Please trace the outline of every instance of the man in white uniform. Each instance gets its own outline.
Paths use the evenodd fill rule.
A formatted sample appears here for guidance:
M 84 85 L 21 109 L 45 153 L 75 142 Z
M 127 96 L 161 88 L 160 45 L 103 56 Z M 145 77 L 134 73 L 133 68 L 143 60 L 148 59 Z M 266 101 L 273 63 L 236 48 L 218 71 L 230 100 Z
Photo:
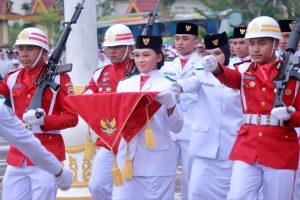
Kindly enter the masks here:
M 186 23 L 177 23 L 176 34 L 174 38 L 175 47 L 179 55 L 172 63 L 171 65 L 164 65 L 160 71 L 162 75 L 176 81 L 190 77 L 195 69 L 200 66 L 201 57 L 199 55 L 196 51 L 198 44 L 198 27 L 196 24 Z M 178 105 L 183 113 L 184 119 L 184 124 L 182 129 L 180 133 L 176 134 L 172 133 L 172 138 L 175 142 L 178 149 L 180 149 L 178 157 L 178 163 L 181 157 L 182 168 L 181 187 L 182 200 L 188 200 L 188 184 L 190 176 L 191 166 L 192 161 L 191 157 L 188 153 L 188 149 L 191 131 L 192 124 L 196 123 L 196 119 L 192 117 L 192 111 L 197 104 L 198 98 L 196 93 L 185 93 L 180 95 L 180 105 Z
M 4 104 L 5 99 L 0 95 L 0 136 L 5 138 L 9 143 L 13 144 L 27 156 L 40 168 L 54 175 L 58 187 L 63 190 L 67 190 L 71 187 L 72 179 L 71 172 L 67 169 L 63 169 L 59 161 L 41 145 L 40 141 L 30 132 L 26 130 L 20 120 L 14 115 L 12 110 Z M 10 199 L 9 195 L 1 197 L 4 199 Z
M 190 141 L 189 152 L 193 157 L 191 175 L 189 186 L 189 200 L 225 199 L 229 190 L 231 174 L 233 162 L 227 159 L 236 136 L 236 132 L 242 122 L 242 113 L 239 92 L 229 88 L 222 84 L 214 77 L 212 73 L 204 71 L 203 68 L 196 71 L 193 77 L 183 80 L 177 81 L 181 86 L 180 92 L 196 92 L 198 95 L 198 104 L 195 108 L 194 116 L 197 121 L 192 126 L 192 132 Z M 204 38 L 206 49 L 206 53 L 215 56 L 219 64 L 227 66 L 229 62 L 230 51 L 227 37 L 225 31 L 221 34 L 206 35 Z M 173 90 L 179 89 L 178 84 L 173 84 Z M 207 64 L 204 56 L 202 66 Z

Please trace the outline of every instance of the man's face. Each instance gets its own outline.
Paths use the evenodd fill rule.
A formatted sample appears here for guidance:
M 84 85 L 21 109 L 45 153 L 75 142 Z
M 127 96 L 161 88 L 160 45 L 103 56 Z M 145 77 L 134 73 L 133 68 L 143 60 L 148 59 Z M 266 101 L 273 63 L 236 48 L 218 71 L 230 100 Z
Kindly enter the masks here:
M 132 52 L 131 48 L 128 47 L 127 53 L 125 57 L 125 59 L 123 59 L 126 52 L 127 45 L 121 45 L 121 46 L 117 46 L 107 47 L 106 49 L 106 53 L 112 64 L 119 64 L 123 62 L 127 57 L 128 59 L 128 55 L 132 53 Z
M 176 34 L 174 39 L 175 47 L 178 53 L 179 54 L 185 56 L 183 55 L 188 55 L 194 52 L 197 47 L 198 43 L 198 38 L 196 36 L 188 34 Z
M 287 51 L 286 50 L 286 46 L 288 41 L 289 35 L 290 37 L 290 32 L 282 32 L 281 34 L 282 38 L 279 43 L 279 49 L 283 52 Z
M 248 56 L 249 54 L 248 47 L 248 43 L 242 38 L 236 38 L 233 40 L 233 44 L 235 55 L 239 58 L 244 58 Z
M 264 64 L 269 62 L 275 58 L 276 58 L 275 51 L 279 43 L 272 38 L 267 37 L 263 37 L 261 38 L 255 38 L 249 39 L 249 53 L 251 57 L 252 60 L 256 63 L 260 64 Z M 274 48 L 273 46 L 274 44 Z
M 20 63 L 22 64 L 24 68 L 28 69 L 32 69 L 34 68 L 42 62 L 44 61 L 44 57 L 46 56 L 47 52 L 43 50 L 42 56 L 41 56 L 37 62 L 37 63 L 34 67 L 33 65 L 36 61 L 37 60 L 41 50 L 41 47 L 36 46 L 32 45 L 19 45 L 18 48 L 19 54 L 18 58 Z

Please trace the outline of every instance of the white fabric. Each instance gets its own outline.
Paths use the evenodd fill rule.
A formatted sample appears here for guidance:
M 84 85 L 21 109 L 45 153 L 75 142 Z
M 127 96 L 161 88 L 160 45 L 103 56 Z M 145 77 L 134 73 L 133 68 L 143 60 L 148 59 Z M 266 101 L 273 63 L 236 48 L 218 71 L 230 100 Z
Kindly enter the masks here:
M 281 107 L 273 108 L 271 111 L 271 117 L 272 115 L 275 119 L 280 120 L 286 121 L 290 119 L 291 115 L 291 113 L 295 111 L 295 108 L 291 106 L 287 107 L 289 108 L 285 107 Z M 289 112 L 290 110 L 290 114 Z
M 294 186 L 295 170 L 275 169 L 263 166 L 258 164 L 250 165 L 244 162 L 240 161 L 234 161 L 231 182 L 230 187 L 230 191 L 227 197 L 228 200 L 234 200 L 238 199 L 249 200 L 257 199 L 258 198 L 260 188 L 262 187 L 263 197 L 264 200 L 288 200 L 292 199 L 292 197 Z
M 155 100 L 164 105 L 165 105 L 167 109 L 169 109 L 173 108 L 176 104 L 175 93 L 174 93 L 170 91 L 163 91 L 156 95 Z
M 126 180 L 125 179 L 124 184 L 125 185 L 116 187 L 114 185 L 113 192 L 113 200 L 169 200 L 174 200 L 175 177 L 155 177 L 157 176 L 149 177 L 143 177 L 137 176 L 139 177 L 133 177 L 133 179 L 128 181 Z
M 179 133 L 171 133 L 172 138 L 173 140 L 179 148 L 179 153 L 177 159 L 177 164 L 181 158 L 182 171 L 181 180 L 181 192 L 182 200 L 187 200 L 188 192 L 188 184 L 190 176 L 191 162 L 191 157 L 188 153 L 188 148 L 191 132 L 191 128 L 193 123 L 195 123 L 195 119 L 192 114 L 194 108 L 197 103 L 198 99 L 196 93 L 181 93 L 177 99 L 177 105 L 180 109 L 182 113 L 184 119 L 184 123 L 182 129 Z M 200 62 L 202 58 L 198 54 L 194 52 L 188 58 L 187 62 L 183 68 L 179 57 L 174 60 L 170 65 L 165 65 L 160 69 L 160 73 L 165 76 L 176 81 L 178 80 L 187 78 L 193 75 L 193 70 L 201 67 Z M 171 91 L 180 94 L 180 85 L 174 82 L 171 87 Z M 180 56 L 183 58 L 185 56 Z
M 275 126 L 283 126 L 283 122 L 282 121 L 277 119 L 270 115 L 251 114 L 250 114 L 244 114 L 243 116 L 244 118 L 243 123 L 246 124 L 262 125 Z
M 5 200 L 55 200 L 56 196 L 57 188 L 55 183 L 56 183 L 54 176 L 46 171 L 42 170 L 35 166 L 29 166 L 15 167 L 9 165 L 6 170 L 3 180 L 3 190 L 2 199 Z
M 241 125 L 243 119 L 239 91 L 227 87 L 219 82 L 211 72 L 202 71 L 195 72 L 195 76 L 187 79 L 178 81 L 182 87 L 183 92 L 198 92 L 198 104 L 194 106 L 194 110 L 192 114 L 195 119 L 197 119 L 192 125 L 192 132 L 189 150 L 189 153 L 195 156 L 221 160 L 227 160 L 233 144 L 235 140 L 237 131 Z
M 31 160 L 37 166 L 47 171 L 52 174 L 56 174 L 60 171 L 61 167 L 60 162 L 55 158 L 53 154 L 49 153 L 41 144 L 39 140 L 30 132 L 26 130 L 20 120 L 19 121 L 15 115 L 14 117 L 13 111 L 9 111 L 7 107 L 3 103 L 4 99 L 0 99 L 0 136 L 4 137 L 9 143 L 13 144 Z
M 113 195 L 114 199 L 169 199 L 173 198 L 174 190 L 174 186 L 177 164 L 177 159 L 178 149 L 172 140 L 170 134 L 170 129 L 174 132 L 178 132 L 181 130 L 183 123 L 182 117 L 178 107 L 176 105 L 172 114 L 168 117 L 166 107 L 162 106 L 152 117 L 150 121 L 150 126 L 153 132 L 156 144 L 154 148 L 147 148 L 145 145 L 145 127 L 129 142 L 129 154 L 133 164 L 133 180 L 125 181 L 125 185 L 113 190 Z M 172 82 L 161 76 L 157 70 L 152 72 L 150 77 L 141 89 L 143 91 L 161 91 L 166 90 L 171 86 Z M 140 75 L 137 75 L 119 82 L 117 89 L 117 92 L 135 92 L 140 90 Z M 125 162 L 127 150 L 127 144 L 124 139 L 121 139 L 117 159 L 119 168 L 122 169 Z
M 208 56 L 203 57 L 203 59 L 201 63 L 201 64 L 205 70 L 205 71 L 210 72 L 212 72 L 216 70 L 218 66 L 218 63 L 216 57 L 212 55 L 208 55 Z
M 96 200 L 98 199 L 105 200 L 111 200 L 112 198 L 113 183 L 112 172 L 112 167 L 113 153 L 102 146 L 97 152 L 97 153 L 94 159 L 91 176 L 88 187 L 92 197 Z
M 195 156 L 193 158 L 192 169 L 189 187 L 189 200 L 206 200 L 210 199 L 215 200 L 222 200 L 226 199 L 227 194 L 229 190 L 231 175 L 233 162 L 229 160 L 219 161 L 221 160 L 203 158 Z
M 71 172 L 67 169 L 63 169 L 62 174 L 58 177 L 55 178 L 57 186 L 61 189 L 63 190 L 67 190 L 70 189 L 72 182 L 72 176 Z
M 24 122 L 25 122 L 32 125 L 32 124 L 41 125 L 39 126 L 44 125 L 44 123 L 45 111 L 41 108 L 37 108 L 39 109 L 34 110 L 36 109 L 31 109 L 27 111 L 24 113 L 22 119 L 23 117 Z M 37 112 L 41 114 L 41 115 L 38 119 L 37 115 Z
M 178 154 L 178 161 L 182 160 L 181 161 L 181 172 L 182 172 L 180 181 L 181 183 L 181 199 L 184 200 L 188 200 L 188 187 L 190 179 L 192 164 L 192 157 L 188 152 L 189 145 L 189 141 L 185 140 L 176 140 L 175 143 L 178 149 L 179 149 Z

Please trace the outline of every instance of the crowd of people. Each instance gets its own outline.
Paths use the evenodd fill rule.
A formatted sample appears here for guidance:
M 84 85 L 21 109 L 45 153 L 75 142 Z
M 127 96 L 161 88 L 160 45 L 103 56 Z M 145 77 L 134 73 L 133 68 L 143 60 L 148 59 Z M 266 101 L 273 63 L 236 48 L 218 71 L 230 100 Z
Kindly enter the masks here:
M 115 143 L 116 149 L 112 150 L 100 136 L 95 143 L 98 149 L 93 161 L 92 173 L 89 183 L 89 190 L 93 199 L 100 200 L 125 200 L 156 199 L 169 200 L 174 199 L 174 194 L 177 168 L 180 162 L 182 167 L 181 184 L 181 196 L 183 200 L 245 200 L 265 199 L 270 200 L 300 200 L 300 176 L 297 172 L 299 161 L 299 139 L 296 131 L 300 124 L 300 107 L 299 80 L 292 78 L 286 83 L 281 99 L 284 105 L 274 106 L 276 91 L 273 81 L 278 75 L 278 69 L 284 58 L 287 40 L 295 24 L 294 20 L 276 20 L 266 16 L 254 18 L 247 26 L 235 27 L 231 35 L 225 32 L 208 34 L 200 41 L 197 24 L 183 22 L 178 22 L 172 46 L 165 46 L 161 36 L 146 35 L 134 37 L 130 29 L 122 24 L 114 24 L 105 32 L 103 48 L 98 51 L 99 59 L 98 67 L 81 95 L 92 95 L 96 93 L 145 92 L 157 92 L 155 99 L 161 106 L 132 140 L 128 142 L 120 136 Z M 3 182 L 3 200 L 22 199 L 56 199 L 57 188 L 68 189 L 71 185 L 71 176 L 70 171 L 59 166 L 59 161 L 65 160 L 65 149 L 60 130 L 76 126 L 78 119 L 76 111 L 65 100 L 65 96 L 73 95 L 73 85 L 68 74 L 57 75 L 54 82 L 61 85 L 57 91 L 46 88 L 44 92 L 41 107 L 36 109 L 27 109 L 37 88 L 33 81 L 40 70 L 45 64 L 49 49 L 47 37 L 44 32 L 32 27 L 22 30 L 15 42 L 20 69 L 11 70 L 1 66 L 1 75 L 3 79 L 0 85 L 0 110 L 1 114 L 0 133 L 12 143 L 7 158 L 8 165 Z M 130 176 L 123 171 L 121 184 L 116 184 L 112 171 L 116 164 L 121 168 L 130 167 Z M 151 145 L 146 145 L 150 127 L 155 143 Z M 2 103 L 3 97 L 11 100 L 12 110 Z M 30 144 L 20 141 L 25 136 L 29 138 Z M 11 134 L 17 137 L 8 136 L 10 130 L 17 130 Z M 19 124 L 25 123 L 27 130 Z M 299 48 L 295 55 L 300 57 Z M 38 154 L 29 154 L 34 150 Z M 8 130 L 4 124 L 10 125 Z M 12 63 L 15 57 L 8 62 Z

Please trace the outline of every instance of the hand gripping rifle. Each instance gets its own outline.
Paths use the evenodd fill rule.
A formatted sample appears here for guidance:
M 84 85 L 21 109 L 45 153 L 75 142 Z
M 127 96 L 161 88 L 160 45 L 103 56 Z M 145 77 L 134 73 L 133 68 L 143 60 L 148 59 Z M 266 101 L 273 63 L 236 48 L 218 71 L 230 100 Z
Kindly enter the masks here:
M 79 2 L 75 8 L 75 11 L 70 21 L 64 23 L 64 28 L 56 45 L 55 49 L 53 53 L 49 59 L 47 64 L 42 67 L 37 76 L 34 82 L 37 86 L 37 90 L 36 90 L 28 108 L 28 110 L 33 109 L 41 108 L 43 92 L 49 86 L 56 91 L 59 89 L 60 85 L 54 82 L 56 75 L 72 71 L 72 64 L 68 64 L 61 66 L 58 65 L 63 51 L 65 47 L 68 37 L 70 33 L 72 24 L 76 24 L 79 17 L 83 8 L 83 3 L 84 5 L 85 0 L 83 0 L 81 4 Z M 36 117 L 41 117 L 43 113 L 36 112 Z
M 273 81 L 275 85 L 276 91 L 273 108 L 279 107 L 286 107 L 286 106 L 282 99 L 285 87 L 291 78 L 296 78 L 299 82 L 300 80 L 300 73 L 298 72 L 300 65 L 300 57 L 294 55 L 297 49 L 298 43 L 300 36 L 300 21 L 297 21 L 294 27 L 291 32 L 286 48 L 286 52 L 283 56 L 283 60 L 277 67 L 277 68 L 279 72 L 277 77 L 275 77 Z M 288 109 L 287 111 L 291 113 L 292 111 Z
M 157 2 L 154 8 L 149 14 L 148 22 L 147 23 L 143 28 L 143 30 L 141 36 L 147 36 L 152 35 L 152 32 L 153 26 L 155 22 L 156 16 L 158 15 L 159 5 L 159 0 L 157 0 Z

